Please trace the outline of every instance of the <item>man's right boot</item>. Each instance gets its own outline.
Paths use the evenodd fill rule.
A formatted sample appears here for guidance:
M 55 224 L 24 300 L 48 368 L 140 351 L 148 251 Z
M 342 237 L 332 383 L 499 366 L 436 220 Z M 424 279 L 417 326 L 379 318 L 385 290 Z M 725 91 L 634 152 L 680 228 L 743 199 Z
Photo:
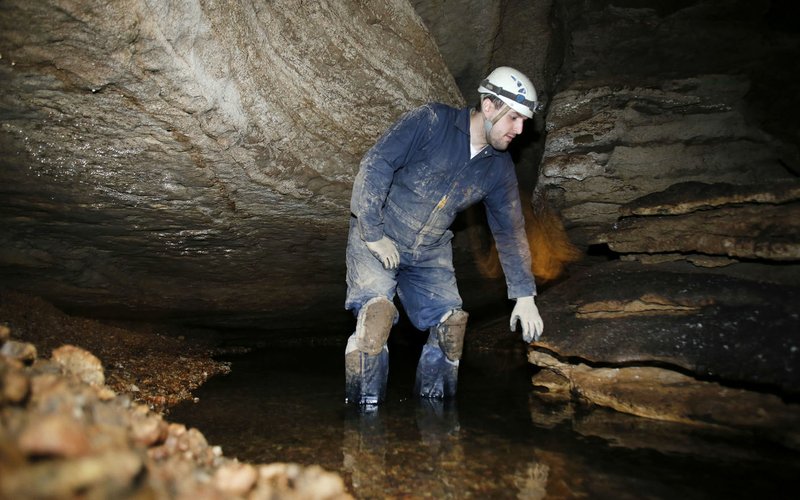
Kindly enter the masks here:
M 345 402 L 363 405 L 377 405 L 385 399 L 386 384 L 388 379 L 389 357 L 387 342 L 391 328 L 398 316 L 398 312 L 393 303 L 384 297 L 377 297 L 367 302 L 358 313 L 356 330 L 348 340 L 345 354 L 346 390 Z

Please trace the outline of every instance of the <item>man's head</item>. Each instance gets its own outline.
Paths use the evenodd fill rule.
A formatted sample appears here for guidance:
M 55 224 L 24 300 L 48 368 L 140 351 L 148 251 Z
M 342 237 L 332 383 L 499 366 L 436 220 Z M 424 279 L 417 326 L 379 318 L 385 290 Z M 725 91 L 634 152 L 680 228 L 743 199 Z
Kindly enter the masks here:
M 536 90 L 531 81 L 522 73 L 512 68 L 505 66 L 500 66 L 494 70 L 483 80 L 478 88 L 478 92 L 483 96 L 487 95 L 494 96 L 525 117 L 532 118 L 539 105 Z
M 498 150 L 505 150 L 516 135 L 521 134 L 523 122 L 527 118 L 531 118 L 538 108 L 537 94 L 533 85 L 525 75 L 511 67 L 501 66 L 492 71 L 477 89 L 481 95 L 478 110 L 484 117 L 484 128 L 486 136 L 486 141 Z

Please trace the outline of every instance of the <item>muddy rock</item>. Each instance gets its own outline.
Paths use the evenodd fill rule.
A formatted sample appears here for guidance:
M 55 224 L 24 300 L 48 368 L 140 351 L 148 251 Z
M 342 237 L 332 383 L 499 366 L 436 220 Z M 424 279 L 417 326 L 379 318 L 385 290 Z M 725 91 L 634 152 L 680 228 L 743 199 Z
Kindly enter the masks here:
M 52 360 L 64 368 L 64 370 L 75 375 L 82 381 L 90 385 L 104 385 L 105 379 L 102 363 L 92 354 L 80 348 L 70 345 L 64 345 L 54 350 L 52 354 Z
M 0 354 L 8 358 L 15 359 L 28 363 L 32 362 L 37 356 L 37 350 L 35 346 L 29 343 L 11 340 L 5 342 L 0 349 Z
M 27 395 L 30 388 L 30 383 L 28 379 L 25 375 L 23 365 L 16 359 L 4 357 L 0 357 L 0 404 L 11 403 L 20 403 Z
M 70 346 L 55 349 L 50 360 L 37 358 L 28 363 L 0 354 L 0 379 L 2 394 L 0 403 L 0 497 L 5 498 L 151 498 L 350 498 L 340 477 L 321 469 L 279 464 L 245 464 L 224 456 L 220 447 L 210 445 L 200 430 L 169 422 L 145 404 L 132 403 L 128 394 L 118 395 L 102 384 L 102 367 L 99 359 L 87 351 Z

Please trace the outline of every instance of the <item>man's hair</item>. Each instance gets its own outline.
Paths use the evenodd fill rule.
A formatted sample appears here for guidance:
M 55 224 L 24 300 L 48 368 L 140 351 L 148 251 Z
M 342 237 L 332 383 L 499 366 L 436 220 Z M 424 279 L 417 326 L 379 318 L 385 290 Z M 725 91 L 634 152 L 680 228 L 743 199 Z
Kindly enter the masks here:
M 496 108 L 503 107 L 504 103 L 498 96 L 491 94 L 481 94 L 478 102 L 476 105 L 476 112 L 481 110 L 482 103 L 484 99 L 490 99 Z

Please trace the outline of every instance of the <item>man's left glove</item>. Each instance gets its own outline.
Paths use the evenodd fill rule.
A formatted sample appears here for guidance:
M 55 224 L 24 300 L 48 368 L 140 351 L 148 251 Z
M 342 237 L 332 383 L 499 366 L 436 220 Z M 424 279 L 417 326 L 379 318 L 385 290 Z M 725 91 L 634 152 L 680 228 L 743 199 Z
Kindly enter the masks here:
M 522 327 L 522 332 L 523 340 L 527 343 L 538 340 L 541 336 L 543 331 L 543 322 L 541 317 L 535 304 L 533 296 L 519 297 L 511 314 L 510 327 L 512 332 L 516 330 L 516 324 L 518 319 Z
M 375 257 L 381 262 L 385 269 L 389 270 L 397 268 L 400 260 L 399 253 L 395 244 L 392 240 L 385 236 L 374 242 L 366 242 L 366 246 Z

